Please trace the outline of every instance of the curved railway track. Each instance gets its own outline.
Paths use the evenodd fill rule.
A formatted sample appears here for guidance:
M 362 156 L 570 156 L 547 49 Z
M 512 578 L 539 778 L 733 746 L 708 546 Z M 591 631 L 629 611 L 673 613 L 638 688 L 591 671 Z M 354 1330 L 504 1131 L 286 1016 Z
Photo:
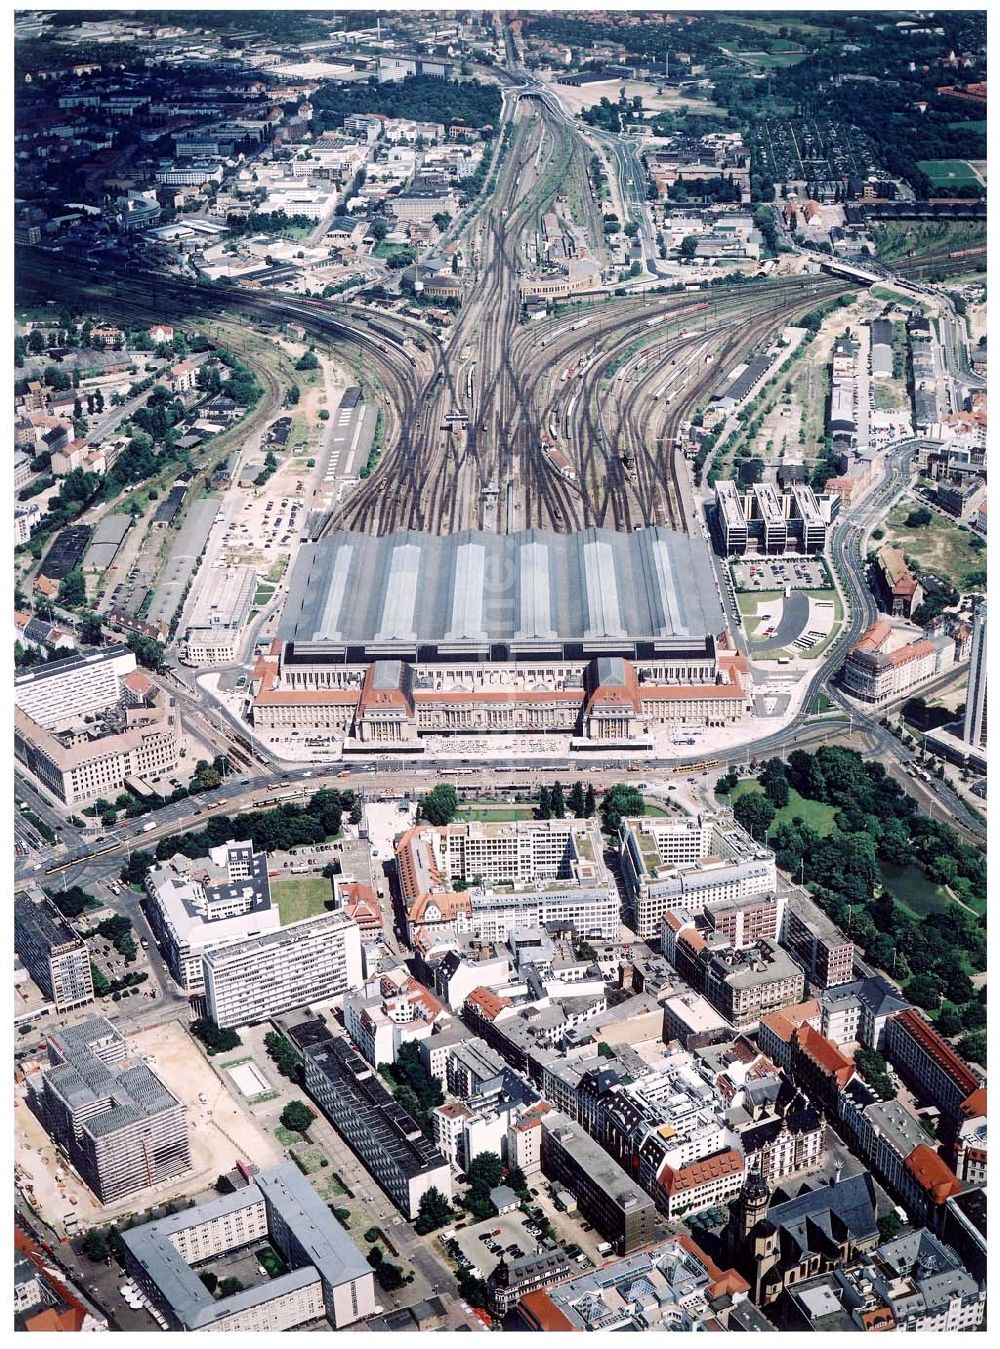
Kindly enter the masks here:
M 151 295 L 160 313 L 168 301 L 190 310 L 241 310 L 274 320 L 294 316 L 311 335 L 356 353 L 359 377 L 385 414 L 385 443 L 378 467 L 318 526 L 317 537 L 343 528 L 381 534 L 403 529 L 448 533 L 471 528 L 572 530 L 595 524 L 625 531 L 657 522 L 684 529 L 691 525 L 679 427 L 719 379 L 719 368 L 729 368 L 788 320 L 849 287 L 830 277 L 794 277 L 706 290 L 608 298 L 527 328 L 520 324 L 519 271 L 527 260 L 525 247 L 581 150 L 578 136 L 542 102 L 520 99 L 514 111 L 512 142 L 498 173 L 496 192 L 476 223 L 480 267 L 476 289 L 443 343 L 423 325 L 398 314 L 374 314 L 364 307 L 217 288 L 160 277 L 129 278 L 131 304 Z M 547 451 L 559 448 L 571 467 L 560 473 Z M 657 397 L 669 382 L 670 396 Z

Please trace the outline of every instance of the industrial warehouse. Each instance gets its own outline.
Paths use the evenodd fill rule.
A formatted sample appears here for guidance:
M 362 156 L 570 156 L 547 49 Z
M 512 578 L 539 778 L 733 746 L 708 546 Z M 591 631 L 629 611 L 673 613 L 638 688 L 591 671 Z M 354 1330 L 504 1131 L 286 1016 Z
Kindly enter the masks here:
M 640 744 L 654 727 L 672 722 L 724 725 L 743 719 L 750 707 L 750 688 L 745 663 L 730 646 L 708 547 L 704 542 L 658 526 L 628 534 L 593 528 L 566 536 L 537 530 L 505 535 L 469 531 L 441 538 L 409 531 L 378 538 L 347 531 L 303 546 L 291 577 L 278 641 L 257 662 L 251 686 L 251 719 L 262 732 L 325 730 L 347 740 L 413 745 L 422 734 L 551 731 L 609 743 Z

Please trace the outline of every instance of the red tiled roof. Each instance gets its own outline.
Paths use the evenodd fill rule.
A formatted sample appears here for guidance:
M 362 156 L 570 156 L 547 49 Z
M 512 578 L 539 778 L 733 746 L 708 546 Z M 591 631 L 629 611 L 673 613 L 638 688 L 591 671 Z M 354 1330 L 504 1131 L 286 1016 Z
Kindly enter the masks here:
M 815 1063 L 827 1076 L 835 1079 L 841 1087 L 845 1086 L 855 1071 L 852 1062 L 843 1055 L 834 1043 L 806 1023 L 796 1029 L 793 1034 L 793 1043 Z
M 796 1029 L 819 1015 L 819 1005 L 814 999 L 803 1003 L 783 1008 L 766 1014 L 760 1018 L 761 1025 L 766 1025 L 782 1042 L 790 1043 Z
M 501 1010 L 514 1005 L 511 999 L 496 994 L 482 986 L 472 990 L 465 1000 L 465 1007 L 474 1007 L 483 1019 L 493 1021 Z
M 525 1319 L 538 1331 L 562 1332 L 571 1331 L 576 1329 L 563 1312 L 556 1305 L 544 1290 L 536 1290 L 525 1295 L 520 1299 L 519 1308 Z
M 658 1184 L 669 1194 L 674 1195 L 696 1188 L 720 1178 L 742 1172 L 744 1165 L 743 1155 L 734 1149 L 728 1149 L 712 1156 L 676 1169 L 665 1166 L 658 1180 Z
M 960 1191 L 961 1186 L 955 1174 L 943 1159 L 927 1144 L 919 1144 L 906 1159 L 905 1166 L 930 1201 L 936 1204 L 943 1204 L 949 1198 Z
M 979 1087 L 966 1098 L 959 1108 L 959 1113 L 967 1119 L 972 1119 L 987 1116 L 987 1092 L 985 1087 Z
M 900 666 L 928 655 L 933 655 L 935 649 L 928 639 L 922 638 L 908 645 L 888 654 L 889 661 L 895 666 Z
M 911 1008 L 899 1014 L 899 1021 L 920 1044 L 926 1053 L 961 1087 L 970 1095 L 981 1085 L 979 1078 L 918 1012 Z
M 680 1233 L 676 1238 L 677 1243 L 703 1265 L 713 1282 L 709 1289 L 710 1296 L 730 1295 L 749 1292 L 749 1283 L 734 1269 L 722 1270 L 698 1245 L 689 1233 Z

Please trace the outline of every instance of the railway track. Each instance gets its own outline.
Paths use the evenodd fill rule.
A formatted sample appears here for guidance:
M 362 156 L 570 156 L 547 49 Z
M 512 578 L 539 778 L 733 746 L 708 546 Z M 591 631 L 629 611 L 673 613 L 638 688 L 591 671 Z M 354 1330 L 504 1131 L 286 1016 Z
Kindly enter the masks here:
M 130 279 L 128 303 L 144 309 L 216 312 L 235 308 L 272 321 L 294 316 L 311 335 L 352 354 L 369 396 L 385 413 L 385 446 L 378 466 L 320 525 L 317 536 L 345 528 L 380 534 L 405 529 L 450 533 L 471 528 L 572 530 L 595 524 L 627 531 L 656 522 L 683 529 L 692 523 L 683 503 L 688 486 L 678 442 L 680 426 L 716 382 L 720 363 L 733 364 L 789 319 L 847 288 L 831 277 L 785 278 L 702 291 L 605 298 L 590 305 L 573 321 L 559 315 L 527 329 L 520 324 L 519 271 L 527 260 L 525 246 L 580 152 L 579 138 L 542 103 L 521 99 L 514 112 L 512 142 L 499 170 L 496 193 L 478 221 L 481 267 L 476 288 L 444 344 L 421 324 L 396 314 L 373 314 L 365 307 L 235 291 L 155 277 Z M 570 477 L 559 471 L 545 450 L 558 447 L 570 463 Z M 699 364 L 699 351 L 708 344 L 714 357 L 711 365 Z M 668 383 L 672 392 L 662 401 L 656 392 Z

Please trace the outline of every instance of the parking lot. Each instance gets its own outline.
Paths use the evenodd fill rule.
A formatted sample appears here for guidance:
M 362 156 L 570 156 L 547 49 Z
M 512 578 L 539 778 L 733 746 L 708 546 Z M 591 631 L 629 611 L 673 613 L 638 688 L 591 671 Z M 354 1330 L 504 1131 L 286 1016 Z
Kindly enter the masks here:
M 480 1222 L 456 1232 L 454 1240 L 457 1245 L 459 1266 L 478 1271 L 485 1280 L 503 1257 L 508 1260 L 535 1253 L 539 1249 L 537 1238 L 526 1230 L 526 1223 L 530 1221 L 519 1210 Z M 455 1252 L 453 1246 L 448 1254 Z
M 731 575 L 736 590 L 744 592 L 782 590 L 787 586 L 791 589 L 824 589 L 830 587 L 830 579 L 823 559 L 813 556 L 801 556 L 786 554 L 779 557 L 749 557 L 731 563 Z

